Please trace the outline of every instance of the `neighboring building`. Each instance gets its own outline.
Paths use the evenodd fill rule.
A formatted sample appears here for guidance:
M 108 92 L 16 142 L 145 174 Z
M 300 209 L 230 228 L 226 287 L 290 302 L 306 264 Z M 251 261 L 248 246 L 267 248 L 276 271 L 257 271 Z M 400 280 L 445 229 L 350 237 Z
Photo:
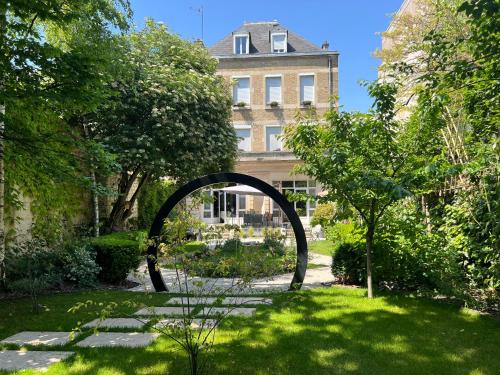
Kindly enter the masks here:
M 318 193 L 319 187 L 315 182 L 302 175 L 291 175 L 292 168 L 299 162 L 292 153 L 285 150 L 279 137 L 284 127 L 293 122 L 297 111 L 307 111 L 312 105 L 320 118 L 330 107 L 332 98 L 338 97 L 338 53 L 330 50 L 327 42 L 320 48 L 284 27 L 276 21 L 246 23 L 225 37 L 209 49 L 212 55 L 219 60 L 218 73 L 233 83 L 233 123 L 239 138 L 239 158 L 235 171 L 260 178 L 284 192 L 289 191 Z M 266 196 L 232 194 L 228 192 L 216 192 L 215 204 L 205 204 L 202 215 L 207 222 L 233 222 L 244 224 L 245 214 L 270 219 L 277 224 L 287 220 L 281 217 L 281 211 Z M 315 202 L 295 203 L 297 211 L 306 225 L 315 209 Z
M 414 67 L 425 66 L 426 55 L 419 51 L 414 51 L 407 41 L 408 35 L 415 36 L 422 32 L 422 28 L 419 25 L 426 16 L 429 11 L 426 0 L 404 0 L 399 9 L 394 15 L 387 29 L 381 33 L 382 37 L 382 50 L 376 53 L 381 59 L 381 63 L 378 76 L 381 80 L 390 81 L 392 72 L 389 65 L 398 62 L 404 62 Z M 417 103 L 417 97 L 414 93 L 415 81 L 412 77 L 408 77 L 399 90 L 397 98 L 401 106 L 396 115 L 397 119 L 406 119 L 411 113 L 411 107 Z M 415 77 L 419 74 L 415 72 Z

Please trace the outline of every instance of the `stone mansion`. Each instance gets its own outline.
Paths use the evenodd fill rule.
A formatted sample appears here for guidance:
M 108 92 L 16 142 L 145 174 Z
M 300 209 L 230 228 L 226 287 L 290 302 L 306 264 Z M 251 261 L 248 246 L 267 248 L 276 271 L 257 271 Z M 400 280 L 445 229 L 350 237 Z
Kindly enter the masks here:
M 233 85 L 233 108 L 232 119 L 239 141 L 239 157 L 234 171 L 251 175 L 263 180 L 272 185 L 282 192 L 292 191 L 316 194 L 320 188 L 315 182 L 302 175 L 291 175 L 292 167 L 300 162 L 283 147 L 279 137 L 284 126 L 293 123 L 297 111 L 307 111 L 312 105 L 320 117 L 331 107 L 331 98 L 338 97 L 338 52 L 330 51 L 327 41 L 320 48 L 275 21 L 265 22 L 245 23 L 208 49 L 218 61 L 218 72 Z M 233 194 L 229 191 L 213 191 L 215 198 L 213 204 L 206 204 L 200 208 L 200 215 L 208 223 L 230 222 L 244 225 L 243 218 L 251 213 L 273 218 L 275 222 L 287 221 L 281 215 L 279 208 L 267 197 L 251 194 Z M 315 202 L 295 202 L 296 210 L 306 226 L 315 209 Z

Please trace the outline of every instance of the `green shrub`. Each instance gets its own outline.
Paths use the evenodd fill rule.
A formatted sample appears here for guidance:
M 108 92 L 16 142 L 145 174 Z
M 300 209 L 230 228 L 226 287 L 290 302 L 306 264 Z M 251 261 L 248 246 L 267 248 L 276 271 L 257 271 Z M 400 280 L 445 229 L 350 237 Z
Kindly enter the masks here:
M 10 290 L 29 294 L 31 299 L 33 312 L 38 314 L 39 308 L 38 297 L 41 291 L 60 284 L 62 280 L 62 276 L 60 270 L 60 261 L 59 254 L 53 251 L 44 240 L 36 238 L 20 243 L 12 243 L 6 250 L 5 264 L 6 266 L 6 286 Z
M 203 254 L 205 253 L 207 249 L 207 245 L 203 242 L 199 241 L 192 241 L 186 243 L 182 245 L 182 252 L 185 253 L 197 255 Z
M 317 205 L 310 223 L 311 226 L 321 225 L 324 228 L 328 226 L 332 221 L 334 217 L 335 213 L 335 203 L 321 203 Z
M 237 238 L 232 238 L 234 239 L 229 239 L 224 243 L 222 247 L 222 251 L 225 253 L 235 253 L 241 250 L 242 246 L 243 246 L 241 241 Z
M 117 236 L 109 235 L 93 239 L 91 243 L 92 248 L 96 251 L 96 262 L 101 268 L 99 275 L 100 280 L 111 283 L 119 283 L 125 280 L 129 272 L 136 269 L 140 263 L 140 251 L 137 242 L 129 239 L 115 238 Z
M 284 241 L 286 236 L 283 236 L 279 230 L 275 231 L 272 229 L 267 230 L 265 227 L 264 236 L 263 248 L 268 251 L 274 256 L 285 256 L 285 248 Z
M 156 181 L 151 183 L 150 183 L 143 188 L 138 199 L 138 218 L 137 220 L 138 228 L 143 229 L 151 227 L 154 219 L 159 210 L 168 198 L 175 190 L 175 186 L 170 181 Z
M 366 256 L 363 244 L 358 242 L 359 243 L 344 243 L 339 245 L 335 250 L 332 257 L 332 273 L 338 280 L 341 284 L 348 284 L 361 285 L 365 283 L 366 279 Z
M 68 280 L 75 282 L 77 286 L 84 288 L 88 288 L 96 286 L 97 282 L 97 276 L 101 269 L 96 262 L 96 253 L 90 244 L 86 243 L 74 243 L 66 246 L 61 258 L 63 263 L 64 277 Z
M 347 221 L 345 222 L 341 222 L 335 223 L 326 227 L 325 232 L 326 238 L 331 241 L 337 246 L 344 243 L 356 243 L 362 241 L 364 237 L 362 232 L 362 228 L 360 228 L 356 225 L 354 221 Z

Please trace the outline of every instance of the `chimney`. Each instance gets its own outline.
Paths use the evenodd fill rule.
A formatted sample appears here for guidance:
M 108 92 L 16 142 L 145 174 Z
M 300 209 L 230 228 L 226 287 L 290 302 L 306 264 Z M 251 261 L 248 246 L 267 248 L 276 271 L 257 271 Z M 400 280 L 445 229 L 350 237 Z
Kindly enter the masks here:
M 322 50 L 327 50 L 329 49 L 329 45 L 328 41 L 324 41 L 321 47 Z

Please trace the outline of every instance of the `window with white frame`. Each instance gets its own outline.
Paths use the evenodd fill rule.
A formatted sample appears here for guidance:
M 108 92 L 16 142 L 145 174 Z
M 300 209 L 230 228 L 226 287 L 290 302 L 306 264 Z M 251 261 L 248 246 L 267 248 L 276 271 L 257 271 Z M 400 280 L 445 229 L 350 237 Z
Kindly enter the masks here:
M 233 104 L 243 103 L 249 106 L 250 102 L 250 77 L 234 77 L 233 94 Z
M 300 217 L 312 218 L 316 207 L 316 202 L 315 198 L 317 195 L 317 191 L 316 182 L 313 180 L 299 180 L 295 181 L 292 180 L 288 181 L 273 181 L 273 186 L 282 192 L 285 196 L 290 193 L 301 193 L 308 197 L 306 201 L 293 202 L 293 206 Z M 273 216 L 279 216 L 280 212 L 280 208 L 273 200 Z M 283 219 L 287 220 L 286 215 Z
M 282 131 L 281 126 L 267 126 L 266 129 L 266 151 L 270 152 L 277 151 L 282 151 L 282 142 L 280 138 L 281 132 Z
M 236 126 L 236 134 L 238 138 L 238 150 L 243 152 L 247 152 L 251 151 L 251 130 L 250 126 Z
M 268 76 L 270 77 L 266 77 L 266 104 L 269 104 L 274 102 L 279 103 L 281 103 L 282 92 L 281 83 L 281 76 Z
M 243 35 L 235 35 L 234 38 L 234 53 L 237 54 L 248 54 L 249 52 L 249 36 L 245 34 L 241 34 Z
M 303 74 L 305 75 L 300 75 L 300 104 L 308 103 L 310 104 L 314 103 L 315 90 L 314 81 L 314 75 L 312 74 Z
M 273 33 L 271 37 L 272 47 L 272 52 L 275 53 L 286 53 L 287 51 L 287 34 L 285 33 Z

